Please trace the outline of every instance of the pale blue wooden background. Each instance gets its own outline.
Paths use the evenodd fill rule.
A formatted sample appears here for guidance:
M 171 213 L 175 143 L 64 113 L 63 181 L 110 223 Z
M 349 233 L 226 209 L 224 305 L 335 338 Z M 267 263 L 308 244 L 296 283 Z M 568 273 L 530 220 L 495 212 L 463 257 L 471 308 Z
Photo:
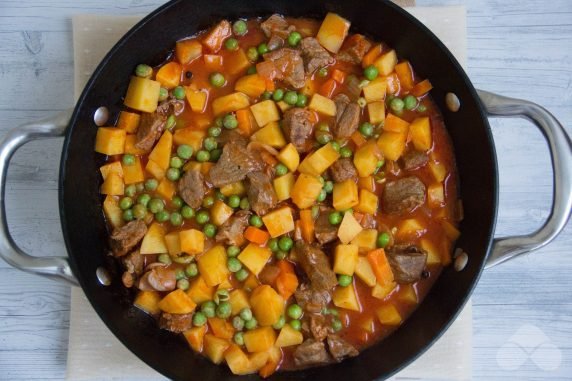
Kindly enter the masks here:
M 572 229 L 570 224 L 554 243 L 538 252 L 503 265 L 484 273 L 473 297 L 474 309 L 474 379 L 572 379 Z M 465 2 L 468 9 L 468 73 L 477 87 L 538 102 L 551 110 L 572 134 L 572 0 L 472 0 Z M 71 15 L 78 13 L 145 14 L 163 2 L 156 0 L 85 0 L 76 2 L 65 0 L 0 0 L 0 135 L 16 126 L 70 107 L 73 103 L 73 77 Z M 69 288 L 41 278 L 19 272 L 0 261 L 0 380 L 62 379 L 65 375 L 69 314 Z M 526 122 L 518 120 L 494 120 L 492 124 L 500 165 L 500 211 L 498 229 L 499 235 L 525 233 L 538 227 L 546 216 L 552 193 L 548 151 L 540 133 Z M 60 255 L 64 252 L 58 215 L 57 192 L 58 166 L 62 140 L 30 143 L 16 154 L 10 169 L 7 190 L 7 205 L 11 231 L 22 248 L 37 255 Z M 419 5 L 460 3 L 455 1 L 418 0 Z

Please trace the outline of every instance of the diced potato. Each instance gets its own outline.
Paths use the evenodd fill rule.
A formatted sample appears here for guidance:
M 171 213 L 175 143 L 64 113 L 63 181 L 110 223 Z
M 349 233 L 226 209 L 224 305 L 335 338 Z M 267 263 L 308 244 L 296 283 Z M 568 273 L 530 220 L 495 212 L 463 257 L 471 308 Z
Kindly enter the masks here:
M 394 305 L 388 304 L 378 307 L 376 312 L 379 322 L 384 325 L 395 326 L 401 324 L 402 319 L 399 313 Z
M 264 352 L 259 352 L 253 353 L 249 355 L 250 364 L 250 368 L 252 372 L 255 372 L 265 366 L 268 362 L 270 357 L 270 353 L 274 351 L 271 347 L 271 350 Z
M 332 117 L 336 115 L 336 105 L 333 100 L 316 93 L 312 95 L 308 108 L 326 116 L 332 116 Z
M 359 203 L 358 191 L 356 183 L 351 180 L 347 180 L 341 183 L 335 183 L 333 191 L 333 205 L 336 210 L 341 211 L 346 210 L 355 206 Z
M 381 150 L 385 158 L 390 160 L 397 161 L 401 156 L 405 149 L 406 142 L 407 138 L 407 134 L 391 132 L 384 131 L 380 136 L 377 142 L 378 146 Z
M 409 304 L 417 304 L 418 302 L 418 298 L 417 293 L 413 285 L 409 284 L 404 284 L 406 285 L 401 285 L 398 294 L 398 298 L 399 300 Z
M 202 276 L 198 276 L 195 280 L 192 281 L 189 288 L 187 292 L 188 296 L 198 305 L 210 300 L 212 300 L 214 293 L 214 287 L 208 286 Z
M 245 94 L 240 92 L 236 92 L 214 99 L 212 103 L 212 109 L 215 116 L 232 112 L 245 108 L 250 106 L 250 101 L 249 97 Z
M 231 36 L 232 32 L 230 22 L 226 20 L 222 20 L 206 34 L 202 40 L 203 45 L 212 52 L 214 53 L 218 52 L 221 48 L 223 43 L 226 38 Z
M 211 332 L 217 337 L 225 339 L 232 339 L 234 332 L 234 328 L 232 324 L 228 321 L 226 319 L 222 319 L 217 317 L 208 318 L 208 324 Z
M 240 48 L 232 52 L 226 56 L 225 61 L 225 68 L 230 74 L 235 75 L 248 69 L 252 64 L 248 58 L 244 50 Z
M 395 67 L 397 63 L 397 56 L 395 50 L 391 50 L 383 54 L 374 61 L 374 65 L 378 70 L 380 76 L 386 76 L 393 72 Z
M 243 284 L 244 285 L 244 289 L 248 291 L 251 291 L 258 287 L 260 284 L 260 283 L 257 278 L 254 274 L 250 274 Z
M 118 202 L 116 198 L 108 194 L 105 199 L 103 204 L 103 208 L 107 221 L 109 221 L 114 228 L 120 227 L 124 225 L 124 221 L 122 217 L 123 211 L 118 205 Z
M 184 291 L 180 289 L 176 289 L 165 296 L 158 304 L 158 306 L 161 310 L 161 311 L 173 314 L 186 314 L 191 313 L 196 309 L 196 305 L 188 295 Z
M 403 240 L 416 238 L 421 236 L 426 233 L 427 229 L 425 225 L 419 219 L 415 218 L 410 218 L 401 221 L 398 225 L 396 235 L 399 239 Z
M 160 82 L 140 77 L 132 76 L 129 85 L 124 101 L 125 105 L 131 108 L 139 111 L 151 113 L 155 111 L 158 105 L 160 88 L 161 86 Z
M 270 326 L 276 323 L 284 313 L 285 305 L 284 300 L 270 285 L 261 285 L 256 288 L 253 291 L 250 298 L 250 302 L 255 317 L 261 326 Z
M 422 249 L 424 249 L 427 253 L 427 265 L 431 265 L 440 264 L 442 263 L 441 258 L 441 253 L 439 249 L 428 239 L 422 238 L 420 241 L 420 245 Z
M 299 166 L 297 170 L 301 173 L 304 173 L 315 176 L 319 176 L 329 168 L 340 156 L 339 152 L 335 150 L 331 144 L 327 144 L 322 147 L 313 153 L 306 156 L 306 157 Z
M 330 12 L 326 16 L 320 27 L 320 28 L 316 37 L 319 43 L 326 49 L 333 53 L 337 53 L 340 49 L 348 33 L 350 22 L 338 15 Z
M 146 153 L 144 150 L 135 147 L 135 146 L 137 139 L 136 135 L 127 134 L 125 140 L 124 153 L 129 154 L 138 155 L 142 155 Z
M 204 162 L 188 161 L 183 167 L 183 171 L 195 170 L 200 172 L 203 176 L 207 176 L 210 170 L 214 164 L 213 162 Z
M 357 245 L 360 251 L 367 251 L 375 249 L 377 237 L 378 233 L 376 229 L 363 229 L 350 243 Z
M 229 340 L 219 338 L 211 334 L 205 334 L 203 344 L 203 352 L 212 362 L 216 364 L 220 364 L 224 358 L 225 351 L 229 348 L 231 344 Z
M 244 289 L 239 288 L 234 290 L 230 294 L 229 302 L 231 305 L 232 311 L 232 315 L 238 315 L 242 309 L 246 308 L 250 308 L 249 299 L 247 293 Z
M 162 66 L 157 72 L 156 75 L 156 80 L 161 83 L 161 85 L 167 89 L 172 89 L 178 86 L 180 82 L 183 68 L 179 63 L 172 61 Z
M 334 257 L 334 262 L 333 271 L 338 274 L 342 274 L 346 275 L 353 276 L 355 269 L 357 265 L 358 257 L 358 246 L 351 244 L 340 244 L 336 246 Z
M 177 129 L 174 134 L 173 140 L 176 145 L 181 145 L 185 144 L 191 146 L 194 152 L 196 152 L 202 148 L 202 144 L 203 140 L 206 136 L 206 131 L 202 130 L 198 130 L 192 127 L 186 127 L 188 128 Z
M 355 218 L 351 212 L 345 212 L 344 216 L 340 225 L 337 233 L 338 237 L 342 243 L 347 244 L 357 236 L 363 229 L 363 228 Z
M 443 182 L 447 176 L 447 170 L 444 164 L 432 161 L 428 163 L 428 165 L 431 172 L 434 178 L 437 182 Z
M 378 299 L 382 300 L 389 296 L 397 286 L 395 282 L 392 281 L 387 283 L 383 285 L 376 283 L 372 289 L 372 296 Z
M 170 131 L 165 131 L 149 155 L 149 160 L 153 160 L 161 168 L 165 170 L 169 169 L 173 140 L 173 136 Z
M 203 348 L 203 342 L 205 334 L 208 326 L 204 325 L 200 327 L 194 327 L 182 333 L 189 344 L 189 345 L 193 350 L 197 352 L 201 352 Z
M 381 123 L 385 121 L 385 101 L 376 101 L 367 104 L 369 119 L 370 123 L 376 125 Z
M 246 193 L 246 189 L 243 182 L 239 181 L 234 183 L 228 184 L 220 188 L 221 193 L 225 196 L 228 197 L 232 195 L 237 195 L 241 196 L 245 194 Z
M 214 204 L 211 208 L 211 217 L 212 221 L 216 226 L 220 226 L 230 218 L 234 212 L 234 209 L 229 206 L 221 200 L 216 200 Z
M 349 284 L 351 285 L 345 287 L 337 286 L 333 293 L 332 299 L 335 306 L 342 308 L 360 312 L 361 311 L 361 307 L 358 300 L 353 284 Z
M 231 344 L 229 348 L 224 352 L 224 359 L 232 373 L 236 375 L 245 375 L 253 372 L 250 365 L 250 361 L 247 355 L 235 344 Z
M 200 57 L 202 54 L 202 45 L 199 41 L 195 40 L 184 40 L 176 43 L 175 50 L 175 55 L 179 63 L 184 64 L 188 64 L 193 60 Z
M 126 185 L 138 183 L 145 181 L 145 177 L 141 162 L 139 157 L 135 157 L 135 161 L 132 165 L 128 165 L 122 164 L 123 180 Z
M 367 190 L 371 192 L 374 192 L 376 187 L 374 176 L 370 175 L 365 177 L 360 177 L 358 180 L 358 188 Z
M 292 105 L 288 104 L 282 100 L 280 101 L 278 101 L 277 104 L 278 108 L 283 112 L 284 112 L 293 107 Z
M 293 172 L 289 172 L 285 175 L 281 176 L 274 179 L 273 182 L 274 189 L 276 193 L 278 201 L 283 201 L 289 199 L 291 196 L 291 192 L 294 186 L 295 180 Z
M 238 79 L 235 85 L 235 91 L 241 92 L 253 98 L 258 98 L 266 89 L 266 82 L 260 75 L 256 74 L 247 75 Z
M 125 130 L 128 134 L 132 134 L 136 132 L 138 128 L 140 120 L 140 114 L 125 111 L 121 111 L 117 123 L 117 127 Z
M 266 326 L 251 330 L 244 333 L 244 341 L 246 349 L 250 352 L 263 352 L 268 350 L 273 347 L 276 340 L 276 335 L 273 327 Z
M 259 126 L 266 126 L 268 123 L 273 122 L 280 120 L 280 114 L 273 100 L 264 100 L 266 101 L 259 102 L 249 107 L 256 121 Z
M 261 352 L 251 355 L 252 359 L 251 362 L 252 366 L 256 362 L 255 357 L 260 357 L 259 353 L 268 353 L 268 358 L 266 362 L 262 362 L 261 359 L 259 363 L 264 365 L 259 368 L 259 374 L 261 378 L 266 378 L 273 374 L 277 370 L 278 366 L 281 362 L 283 357 L 282 350 L 276 345 L 269 350 L 265 352 Z
M 126 130 L 114 127 L 99 127 L 96 136 L 95 151 L 107 155 L 114 155 L 123 154 L 125 146 Z
M 273 238 L 290 232 L 294 230 L 295 226 L 291 208 L 285 206 L 269 213 L 262 217 L 262 219 L 269 233 Z
M 230 273 L 227 267 L 227 257 L 225 248 L 221 245 L 217 245 L 212 248 L 200 256 L 197 261 L 199 270 L 207 285 L 212 286 L 216 286 L 226 280 Z
M 454 241 L 458 239 L 461 233 L 460 232 L 452 223 L 446 220 L 441 220 L 441 225 L 444 231 L 448 238 L 452 241 Z
M 205 113 L 208 97 L 208 91 L 201 89 L 192 89 L 189 87 L 185 87 L 185 92 L 186 98 L 193 112 L 200 113 Z
M 374 323 L 373 318 L 369 317 L 360 322 L 360 327 L 365 331 L 369 333 L 373 333 L 375 331 L 375 327 Z
M 140 249 L 140 254 L 154 254 L 167 253 L 168 251 L 164 238 L 165 234 L 165 230 L 161 224 L 154 222 L 148 229 L 142 241 Z
M 277 121 L 269 123 L 265 126 L 254 133 L 251 137 L 252 140 L 267 144 L 273 147 L 277 148 L 281 148 L 285 146 L 287 142 Z
M 435 183 L 428 186 L 427 191 L 427 202 L 429 206 L 433 208 L 442 206 L 445 202 L 444 188 L 442 183 Z
M 156 163 L 152 160 L 148 160 L 145 170 L 152 175 L 155 179 L 160 180 L 162 180 L 165 176 L 166 170 L 162 168 Z
M 180 254 L 182 252 L 180 243 L 179 232 L 172 232 L 165 235 L 164 238 L 168 251 L 169 255 L 172 256 L 176 256 Z
M 157 194 L 167 201 L 171 201 L 176 191 L 176 184 L 166 178 L 163 178 L 160 182 L 156 190 Z
M 378 196 L 375 194 L 364 189 L 361 189 L 360 192 L 359 202 L 357 206 L 356 204 L 355 210 L 360 212 L 367 213 L 373 215 L 377 212 L 378 206 Z
M 378 162 L 382 159 L 382 155 L 380 150 L 376 143 L 373 140 L 361 146 L 355 153 L 353 160 L 355 166 L 360 177 L 365 177 L 369 176 L 374 173 L 377 168 Z
M 205 237 L 204 233 L 198 230 L 194 229 L 185 230 L 179 231 L 179 237 L 181 250 L 186 253 L 192 255 L 197 254 L 203 252 L 204 246 Z
M 387 85 L 387 79 L 379 77 L 373 80 L 368 85 L 363 88 L 364 97 L 368 103 L 379 101 L 383 101 L 385 100 Z
M 373 288 L 376 284 L 376 277 L 370 264 L 367 258 L 360 256 L 357 261 L 355 269 L 355 275 L 364 282 L 368 286 Z
M 432 137 L 430 121 L 429 117 L 421 117 L 416 119 L 411 123 L 410 128 L 411 139 L 416 149 L 421 151 L 425 151 L 429 150 L 433 146 Z
M 301 173 L 298 177 L 291 192 L 291 198 L 295 205 L 302 209 L 308 208 L 315 204 L 316 200 L 320 193 L 323 187 L 319 179 L 315 176 L 304 173 Z
M 134 301 L 134 306 L 151 315 L 157 314 L 162 311 L 159 307 L 159 303 L 161 300 L 161 295 L 156 291 L 139 291 Z
M 114 161 L 116 162 L 109 163 L 104 165 L 100 167 L 100 172 L 102 176 L 103 179 L 105 180 L 110 173 L 114 173 L 118 175 L 119 177 L 123 177 L 123 169 L 121 161 Z
M 272 254 L 270 250 L 265 247 L 261 247 L 255 244 L 251 243 L 245 248 L 244 248 L 237 258 L 239 259 L 241 263 L 245 265 L 253 274 L 258 275 L 264 267 L 270 258 Z
M 298 167 L 300 162 L 300 158 L 299 154 L 297 150 L 291 142 L 282 149 L 277 157 L 291 172 L 295 172 Z
M 105 180 L 101 186 L 100 191 L 101 194 L 112 195 L 124 195 L 124 183 L 122 178 L 116 173 L 110 173 Z
M 303 333 L 293 328 L 288 324 L 285 324 L 281 330 L 275 343 L 276 347 L 285 347 L 297 345 L 301 344 L 303 341 Z

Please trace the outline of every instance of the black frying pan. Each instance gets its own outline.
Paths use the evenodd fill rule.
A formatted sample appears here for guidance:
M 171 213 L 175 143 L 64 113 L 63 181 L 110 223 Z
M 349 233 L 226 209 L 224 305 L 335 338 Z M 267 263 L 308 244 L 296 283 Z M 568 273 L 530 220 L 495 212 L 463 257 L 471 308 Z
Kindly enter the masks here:
M 243 0 L 177 0 L 162 6 L 139 23 L 120 40 L 101 63 L 88 83 L 70 118 L 69 113 L 11 131 L 0 144 L 0 255 L 9 263 L 20 269 L 80 285 L 100 317 L 114 334 L 134 353 L 156 370 L 173 379 L 200 380 L 238 379 L 224 366 L 218 366 L 192 352 L 180 336 L 158 329 L 153 319 L 132 306 L 130 296 L 119 280 L 120 271 L 105 257 L 107 234 L 101 207 L 99 167 L 104 159 L 93 151 L 96 129 L 93 113 L 101 106 L 107 106 L 113 119 L 118 115 L 132 70 L 139 62 L 160 63 L 177 40 L 207 28 L 223 18 L 266 16 L 276 12 L 293 17 L 322 17 L 330 10 L 352 21 L 352 29 L 388 43 L 396 49 L 399 56 L 409 59 L 421 77 L 430 78 L 434 88 L 431 93 L 442 112 L 454 146 L 460 179 L 460 195 L 463 201 L 465 218 L 461 224 L 462 235 L 456 245 L 469 254 L 469 261 L 463 271 L 458 272 L 451 266 L 445 269 L 426 299 L 406 322 L 395 333 L 351 359 L 332 365 L 293 372 L 279 372 L 270 378 L 278 380 L 369 380 L 388 377 L 413 361 L 443 334 L 467 301 L 484 268 L 538 248 L 550 242 L 566 224 L 572 208 L 572 145 L 562 126 L 543 108 L 534 104 L 475 90 L 461 67 L 444 45 L 426 28 L 409 14 L 388 1 L 345 0 Z M 551 214 L 542 228 L 528 236 L 493 239 L 498 202 L 498 176 L 495 150 L 486 114 L 494 116 L 517 116 L 531 120 L 541 129 L 550 147 L 554 172 L 554 200 Z M 62 228 L 69 257 L 36 258 L 23 253 L 13 241 L 7 229 L 4 200 L 6 174 L 10 158 L 19 146 L 33 139 L 65 135 L 65 142 L 62 155 L 59 188 Z M 455 93 L 462 105 L 457 112 L 449 111 L 444 103 L 446 93 Z M 239 379 L 257 379 L 257 374 Z

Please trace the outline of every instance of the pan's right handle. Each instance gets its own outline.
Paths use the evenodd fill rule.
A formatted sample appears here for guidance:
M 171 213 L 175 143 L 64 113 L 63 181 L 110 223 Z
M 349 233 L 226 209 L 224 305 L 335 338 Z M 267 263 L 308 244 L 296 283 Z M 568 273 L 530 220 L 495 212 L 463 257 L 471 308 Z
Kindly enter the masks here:
M 16 150 L 24 144 L 33 140 L 63 136 L 70 120 L 72 110 L 67 110 L 53 117 L 36 122 L 20 126 L 8 132 L 6 136 L 0 141 L 0 257 L 15 268 L 31 273 L 59 280 L 72 285 L 79 285 L 72 272 L 67 257 L 37 257 L 29 255 L 20 249 L 13 239 L 8 228 L 5 204 L 5 191 L 8 168 L 11 159 Z

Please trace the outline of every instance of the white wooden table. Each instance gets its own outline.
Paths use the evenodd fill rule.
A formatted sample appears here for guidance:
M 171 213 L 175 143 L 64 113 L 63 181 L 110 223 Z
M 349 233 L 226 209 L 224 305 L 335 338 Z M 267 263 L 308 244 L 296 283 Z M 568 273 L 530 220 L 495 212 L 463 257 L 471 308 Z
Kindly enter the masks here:
M 572 379 L 572 224 L 569 224 L 560 237 L 548 247 L 485 272 L 474 294 L 474 379 Z M 468 73 L 477 87 L 515 97 L 522 97 L 544 105 L 554 113 L 572 135 L 572 0 L 471 0 L 466 2 L 468 9 Z M 78 13 L 146 14 L 163 2 L 158 0 L 0 0 L 0 135 L 16 126 L 68 108 L 73 104 L 73 73 L 71 15 Z M 0 260 L 0 380 L 64 379 L 65 374 L 69 319 L 69 288 L 42 278 L 18 272 Z M 541 135 L 532 125 L 520 120 L 492 120 L 500 170 L 500 210 L 497 233 L 501 235 L 524 233 L 534 230 L 546 218 L 552 194 L 551 170 L 547 147 Z M 57 178 L 62 139 L 30 143 L 15 155 L 9 174 L 7 189 L 7 207 L 11 231 L 23 249 L 37 255 L 60 255 L 64 253 L 57 203 Z M 429 0 L 418 0 L 419 5 L 436 4 Z M 437 4 L 460 3 L 440 0 Z

